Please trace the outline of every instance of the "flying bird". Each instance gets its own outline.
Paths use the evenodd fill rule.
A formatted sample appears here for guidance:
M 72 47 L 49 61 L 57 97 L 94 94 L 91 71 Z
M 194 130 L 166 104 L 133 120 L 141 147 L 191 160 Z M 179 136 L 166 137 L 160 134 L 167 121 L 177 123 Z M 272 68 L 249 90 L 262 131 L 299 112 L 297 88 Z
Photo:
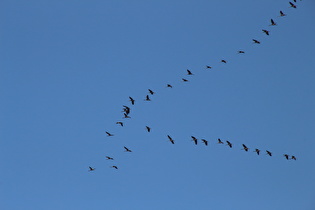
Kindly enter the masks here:
M 116 124 L 118 124 L 122 126 L 123 128 L 123 122 L 116 122 Z
M 182 77 L 182 81 L 187 82 L 188 82 L 188 80 L 183 78 Z
M 242 144 L 244 150 L 247 152 L 249 149 L 245 144 Z
M 289 155 L 288 154 L 284 154 L 285 157 L 288 161 L 289 159 Z
M 253 40 L 255 44 L 260 44 L 260 41 L 253 39 L 251 40 Z
M 267 154 L 270 156 L 272 156 L 272 153 L 270 151 L 266 150 Z
M 280 12 L 280 17 L 283 17 L 287 15 L 281 11 Z
M 89 166 L 89 171 L 94 171 L 96 169 Z
M 174 140 L 168 135 L 166 136 L 170 139 L 168 140 L 173 144 L 174 144 Z
M 246 52 L 242 51 L 238 51 L 239 54 L 244 54 Z
M 207 65 L 206 67 L 207 69 L 211 69 L 212 67 Z
M 146 97 L 145 101 L 151 101 L 151 98 L 150 100 L 149 95 L 146 95 Z
M 297 6 L 291 2 L 288 3 L 292 6 L 290 7 L 297 8 Z
M 228 146 L 231 148 L 232 148 L 232 144 L 228 141 L 226 141 Z
M 225 60 L 221 60 L 222 63 L 227 63 L 227 61 Z
M 203 143 L 207 146 L 208 146 L 208 141 L 204 139 L 201 139 Z
M 218 144 L 225 144 L 220 140 L 222 139 L 218 138 Z
M 292 155 L 291 158 L 292 160 L 296 160 L 296 157 Z
M 192 140 L 192 142 L 193 140 L 196 146 L 198 142 L 197 143 L 197 138 L 193 136 L 191 136 Z
M 260 154 L 260 150 L 259 149 L 255 149 L 254 153 L 255 152 L 256 152 L 258 156 Z
M 130 118 L 132 117 L 128 116 L 128 114 L 124 113 L 124 118 Z
M 106 156 L 107 160 L 114 160 L 112 157 Z
M 106 133 L 108 137 L 113 136 L 114 136 L 114 135 L 108 132 L 106 132 Z
M 149 93 L 152 95 L 155 93 L 150 89 L 148 89 Z
M 173 86 L 169 84 L 167 84 L 167 87 L 172 88 Z
M 191 71 L 187 69 L 187 75 L 193 75 Z
M 124 146 L 125 152 L 133 152 L 131 150 Z
M 110 166 L 113 168 L 118 169 L 118 167 L 114 165 L 115 166 Z
M 269 36 L 269 31 L 264 29 L 262 30 L 263 32 L 264 33 Z
M 151 130 L 152 129 L 148 126 L 146 126 L 147 131 L 150 132 Z
M 135 101 L 132 97 L 129 96 L 129 98 L 131 102 L 132 105 L 134 105 Z
M 124 106 L 123 111 L 124 112 L 128 115 L 129 114 L 131 109 L 130 108 L 130 107 L 124 105 L 123 108 Z
M 269 20 L 271 21 L 271 25 L 269 26 L 273 26 L 277 25 L 273 19 Z

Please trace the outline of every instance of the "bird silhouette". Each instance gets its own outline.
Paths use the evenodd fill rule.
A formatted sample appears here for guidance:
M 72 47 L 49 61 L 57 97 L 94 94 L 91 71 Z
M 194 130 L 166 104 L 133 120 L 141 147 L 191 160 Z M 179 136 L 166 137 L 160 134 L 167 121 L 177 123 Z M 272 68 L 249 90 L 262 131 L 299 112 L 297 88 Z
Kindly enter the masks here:
M 166 87 L 173 88 L 173 86 L 169 84 L 166 85 L 168 86 Z
M 291 158 L 292 160 L 296 160 L 296 157 L 292 155 Z
M 131 102 L 132 105 L 134 105 L 135 101 L 132 97 L 129 96 L 129 98 Z
M 231 148 L 232 148 L 232 144 L 228 141 L 226 141 L 228 146 Z
M 280 17 L 283 17 L 287 15 L 281 11 L 280 12 Z
M 220 140 L 222 139 L 218 138 L 218 142 L 216 143 L 221 144 L 225 144 Z
M 255 44 L 260 44 L 260 41 L 259 41 L 255 39 L 251 39 L 253 40 Z
M 203 143 L 207 146 L 208 146 L 208 141 L 204 139 L 201 139 Z
M 197 143 L 197 138 L 193 136 L 191 136 L 192 140 L 192 142 L 193 140 L 196 146 L 198 142 Z
M 272 156 L 272 153 L 270 151 L 266 150 L 266 153 L 270 156 Z
M 225 60 L 221 60 L 222 63 L 227 63 L 227 61 Z
M 123 122 L 116 122 L 116 124 L 118 124 L 122 126 L 123 128 Z
M 114 165 L 115 166 L 110 166 L 113 168 L 118 169 L 118 167 Z
M 114 136 L 114 135 L 108 132 L 104 132 L 106 133 L 108 137 L 113 136 Z
M 207 69 L 211 69 L 212 67 L 207 65 L 206 67 Z
M 133 152 L 131 150 L 124 146 L 125 152 Z
M 289 155 L 287 154 L 282 155 L 285 156 L 286 159 L 289 160 Z
M 148 126 L 146 126 L 147 131 L 150 132 L 151 130 L 152 129 Z
M 188 80 L 183 78 L 182 77 L 182 81 L 187 82 L 188 82 Z
M 124 106 L 123 111 L 124 112 L 128 115 L 129 114 L 131 109 L 130 108 L 130 107 L 124 105 L 123 108 Z
M 292 6 L 289 7 L 296 8 L 297 8 L 297 6 L 291 2 L 288 3 Z
M 154 92 L 150 89 L 148 89 L 149 92 L 152 96 L 154 93 L 156 92 Z
M 96 169 L 89 166 L 89 171 L 94 171 Z
M 191 71 L 187 69 L 187 75 L 193 75 Z
M 259 149 L 255 149 L 254 153 L 255 152 L 258 154 L 256 155 L 260 155 L 260 150 Z
M 130 118 L 132 117 L 128 116 L 128 114 L 124 113 L 124 118 Z
M 262 30 L 263 32 L 264 33 L 269 36 L 269 31 L 264 29 Z
M 175 143 L 173 139 L 168 135 L 167 136 L 168 138 L 171 143 L 174 144 Z
M 243 148 L 243 150 L 247 151 L 246 152 L 250 149 L 244 144 L 242 144 Z
M 242 51 L 238 51 L 239 54 L 244 54 L 246 52 Z
M 270 26 L 274 26 L 277 25 L 273 19 L 270 20 L 271 24 Z
M 146 97 L 145 101 L 151 101 L 151 98 L 150 100 L 149 95 L 146 95 Z
M 112 157 L 106 156 L 106 159 L 109 160 L 114 160 Z

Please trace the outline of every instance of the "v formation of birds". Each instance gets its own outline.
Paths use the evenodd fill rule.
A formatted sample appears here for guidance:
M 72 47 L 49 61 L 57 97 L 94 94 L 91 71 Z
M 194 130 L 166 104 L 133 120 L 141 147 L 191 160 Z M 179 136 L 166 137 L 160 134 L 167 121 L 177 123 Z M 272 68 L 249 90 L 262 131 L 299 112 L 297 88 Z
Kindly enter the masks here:
M 131 111 L 130 107 L 124 105 L 122 111 L 124 115 L 123 119 L 131 118 L 129 115 Z M 230 148 L 233 148 L 234 146 L 229 140 L 223 141 L 219 138 L 217 140 L 217 144 L 224 144 Z M 152 90 L 148 88 L 148 94 L 144 97 L 144 101 L 151 101 L 151 97 L 156 93 Z M 283 157 L 287 160 L 295 160 L 297 159 L 294 155 L 284 154 L 283 153 Z M 175 140 L 170 135 L 166 135 L 166 139 L 172 144 L 175 144 Z M 191 140 L 196 146 L 200 140 L 194 136 L 191 136 Z M 136 104 L 136 100 L 132 97 L 129 96 L 129 100 L 131 105 L 132 106 Z M 200 139 L 201 143 L 208 147 L 209 141 L 205 139 Z M 244 144 L 243 143 L 241 149 L 247 152 L 251 149 Z M 297 8 L 296 4 L 297 0 L 293 0 L 294 3 L 289 2 L 291 8 Z M 278 26 L 274 19 L 270 19 L 270 26 Z M 265 150 L 265 154 L 271 157 L 274 155 L 270 150 Z M 188 76 L 192 76 L 195 74 L 191 70 L 187 69 L 186 71 Z M 261 155 L 261 150 L 257 148 L 253 149 L 253 150 L 257 155 Z M 287 16 L 283 11 L 279 11 L 279 17 L 281 18 Z M 270 31 L 262 28 L 262 32 L 268 36 L 270 35 Z M 107 130 L 106 133 L 107 137 L 112 137 L 115 135 Z M 125 146 L 123 148 L 125 152 L 134 152 L 129 148 Z M 261 44 L 260 40 L 252 39 L 253 44 Z M 122 127 L 124 126 L 124 122 L 120 121 L 116 122 L 116 124 Z M 114 161 L 114 158 L 109 156 L 105 156 L 106 160 Z M 151 132 L 151 127 L 145 126 L 146 132 Z M 119 166 L 113 165 L 109 167 L 117 170 Z M 165 84 L 167 88 L 173 88 L 173 85 L 169 84 Z M 223 59 L 219 62 L 226 64 L 229 62 Z M 94 171 L 96 168 L 89 166 L 89 171 Z M 239 49 L 238 54 L 243 54 L 246 52 Z M 189 80 L 185 78 L 182 78 L 182 82 L 189 82 Z M 213 69 L 212 66 L 206 65 L 206 69 Z

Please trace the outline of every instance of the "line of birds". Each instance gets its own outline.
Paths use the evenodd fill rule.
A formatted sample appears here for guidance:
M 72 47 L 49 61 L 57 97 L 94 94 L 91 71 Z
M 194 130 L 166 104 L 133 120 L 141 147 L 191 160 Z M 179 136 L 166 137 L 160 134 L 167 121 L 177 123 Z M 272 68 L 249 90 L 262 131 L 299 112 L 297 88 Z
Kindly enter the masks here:
M 129 115 L 131 111 L 131 108 L 125 105 L 123 105 L 123 119 L 126 119 L 131 118 Z M 144 101 L 151 101 L 150 97 L 154 95 L 156 93 L 150 89 L 148 89 L 148 93 L 145 97 Z M 284 154 L 283 156 L 288 160 L 296 160 L 296 157 L 293 155 Z M 129 100 L 131 104 L 131 105 L 135 105 L 136 100 L 133 97 L 129 96 Z M 268 26 L 276 26 L 277 24 L 273 19 L 269 19 L 271 24 Z M 169 141 L 173 144 L 175 144 L 175 142 L 173 138 L 169 135 L 167 135 Z M 262 32 L 268 36 L 270 35 L 270 31 L 266 30 L 267 29 L 262 29 Z M 279 13 L 279 17 L 282 17 L 287 16 L 284 12 L 280 10 Z M 198 140 L 196 137 L 192 136 L 191 137 L 195 144 L 196 145 L 198 144 Z M 187 75 L 190 76 L 194 75 L 191 70 L 187 69 Z M 121 126 L 122 127 L 124 126 L 124 122 L 120 121 L 117 121 L 116 124 Z M 261 42 L 255 39 L 252 39 L 254 45 L 255 44 L 261 44 Z M 243 148 L 242 150 L 249 151 L 249 148 L 244 144 L 242 144 Z M 290 7 L 294 8 L 298 8 L 297 7 L 294 3 L 290 2 L 289 1 Z M 107 131 L 105 132 L 109 138 L 115 135 Z M 208 145 L 208 141 L 204 139 L 201 139 L 202 143 L 204 143 L 207 147 Z M 232 148 L 232 143 L 228 141 L 226 141 L 226 145 Z M 147 132 L 151 132 L 151 127 L 147 126 L 145 126 Z M 254 151 L 255 152 L 259 155 L 260 155 L 261 150 L 260 150 L 256 148 Z M 125 152 L 132 152 L 130 149 L 124 146 Z M 266 154 L 272 157 L 272 153 L 270 151 L 266 150 Z M 173 85 L 167 83 L 166 87 L 169 88 L 173 88 Z M 239 49 L 238 54 L 244 54 L 245 52 L 246 51 L 240 50 Z M 226 64 L 228 62 L 227 61 L 223 59 L 219 62 Z M 219 138 L 217 143 L 220 144 L 225 144 Z M 112 164 L 111 168 L 118 169 L 118 166 Z M 107 156 L 106 157 L 107 160 L 114 160 L 114 158 Z M 206 64 L 206 69 L 211 69 L 214 67 L 207 65 Z M 89 171 L 93 171 L 96 169 L 90 166 L 89 167 Z M 184 78 L 182 78 L 183 83 L 184 82 L 189 82 L 189 80 Z M 293 2 L 298 2 L 295 0 L 293 0 Z

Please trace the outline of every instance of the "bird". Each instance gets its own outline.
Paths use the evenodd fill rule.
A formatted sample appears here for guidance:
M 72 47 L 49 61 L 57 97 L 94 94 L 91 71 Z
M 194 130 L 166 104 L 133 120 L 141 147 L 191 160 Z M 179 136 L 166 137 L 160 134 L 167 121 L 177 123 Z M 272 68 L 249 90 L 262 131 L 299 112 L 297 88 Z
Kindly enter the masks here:
M 208 141 L 204 139 L 201 139 L 203 143 L 207 146 L 208 146 Z
M 292 155 L 291 158 L 292 160 L 296 160 L 296 157 Z
M 218 138 L 218 144 L 225 144 L 220 140 L 222 139 Z
M 114 160 L 112 157 L 106 156 L 107 160 Z
M 287 15 L 281 11 L 280 12 L 280 17 L 283 17 Z
M 129 96 L 129 98 L 131 102 L 132 105 L 134 105 L 135 101 L 132 97 Z
M 123 122 L 116 122 L 116 124 L 118 124 L 122 126 L 123 128 Z
M 191 136 L 192 140 L 192 142 L 193 140 L 196 146 L 198 142 L 197 143 L 197 138 L 193 136 Z
M 146 126 L 147 131 L 150 132 L 151 130 L 152 129 L 148 126 Z
M 269 36 L 269 31 L 264 29 L 262 29 L 263 33 L 264 33 Z
M 146 95 L 146 97 L 145 101 L 151 101 L 151 98 L 150 100 L 149 95 Z
M 244 54 L 246 52 L 242 51 L 238 51 L 239 54 Z
M 290 7 L 297 8 L 297 6 L 291 2 L 288 3 L 292 6 Z
M 206 67 L 207 69 L 211 69 L 212 67 L 207 65 Z
M 251 40 L 253 40 L 255 44 L 260 44 L 260 41 L 253 39 Z
M 130 108 L 130 107 L 124 105 L 123 108 L 124 106 L 123 111 L 124 112 L 128 115 L 129 114 L 131 109 Z
M 273 26 L 277 25 L 273 19 L 269 20 L 271 21 L 271 25 L 269 26 Z
M 266 150 L 267 154 L 270 156 L 272 156 L 272 153 L 270 151 Z
M 124 146 L 125 152 L 133 152 L 131 150 Z
M 258 156 L 260 154 L 260 150 L 259 149 L 255 149 L 254 153 L 255 152 L 256 152 Z
M 124 118 L 130 118 L 132 117 L 128 116 L 128 114 L 124 113 Z
M 187 69 L 187 75 L 193 75 L 191 71 Z
M 152 95 L 155 93 L 150 89 L 148 89 L 149 93 Z
M 242 144 L 244 150 L 247 152 L 249 149 L 245 144 Z
M 222 63 L 227 63 L 227 61 L 225 60 L 221 60 Z
M 289 155 L 287 154 L 282 155 L 285 156 L 286 159 L 289 160 Z
M 114 136 L 114 135 L 108 132 L 106 132 L 106 133 L 108 137 L 113 136 Z
M 168 86 L 166 87 L 173 88 L 173 86 L 169 84 L 166 85 Z
M 228 146 L 231 148 L 232 148 L 232 144 L 228 141 L 226 141 Z
M 187 82 L 188 82 L 188 80 L 183 78 L 182 77 L 182 81 Z
M 89 166 L 89 171 L 94 171 L 96 169 Z
M 113 168 L 118 169 L 118 167 L 114 165 L 115 166 L 110 166 Z
M 166 136 L 170 139 L 168 140 L 173 144 L 174 144 L 174 140 L 168 135 Z

